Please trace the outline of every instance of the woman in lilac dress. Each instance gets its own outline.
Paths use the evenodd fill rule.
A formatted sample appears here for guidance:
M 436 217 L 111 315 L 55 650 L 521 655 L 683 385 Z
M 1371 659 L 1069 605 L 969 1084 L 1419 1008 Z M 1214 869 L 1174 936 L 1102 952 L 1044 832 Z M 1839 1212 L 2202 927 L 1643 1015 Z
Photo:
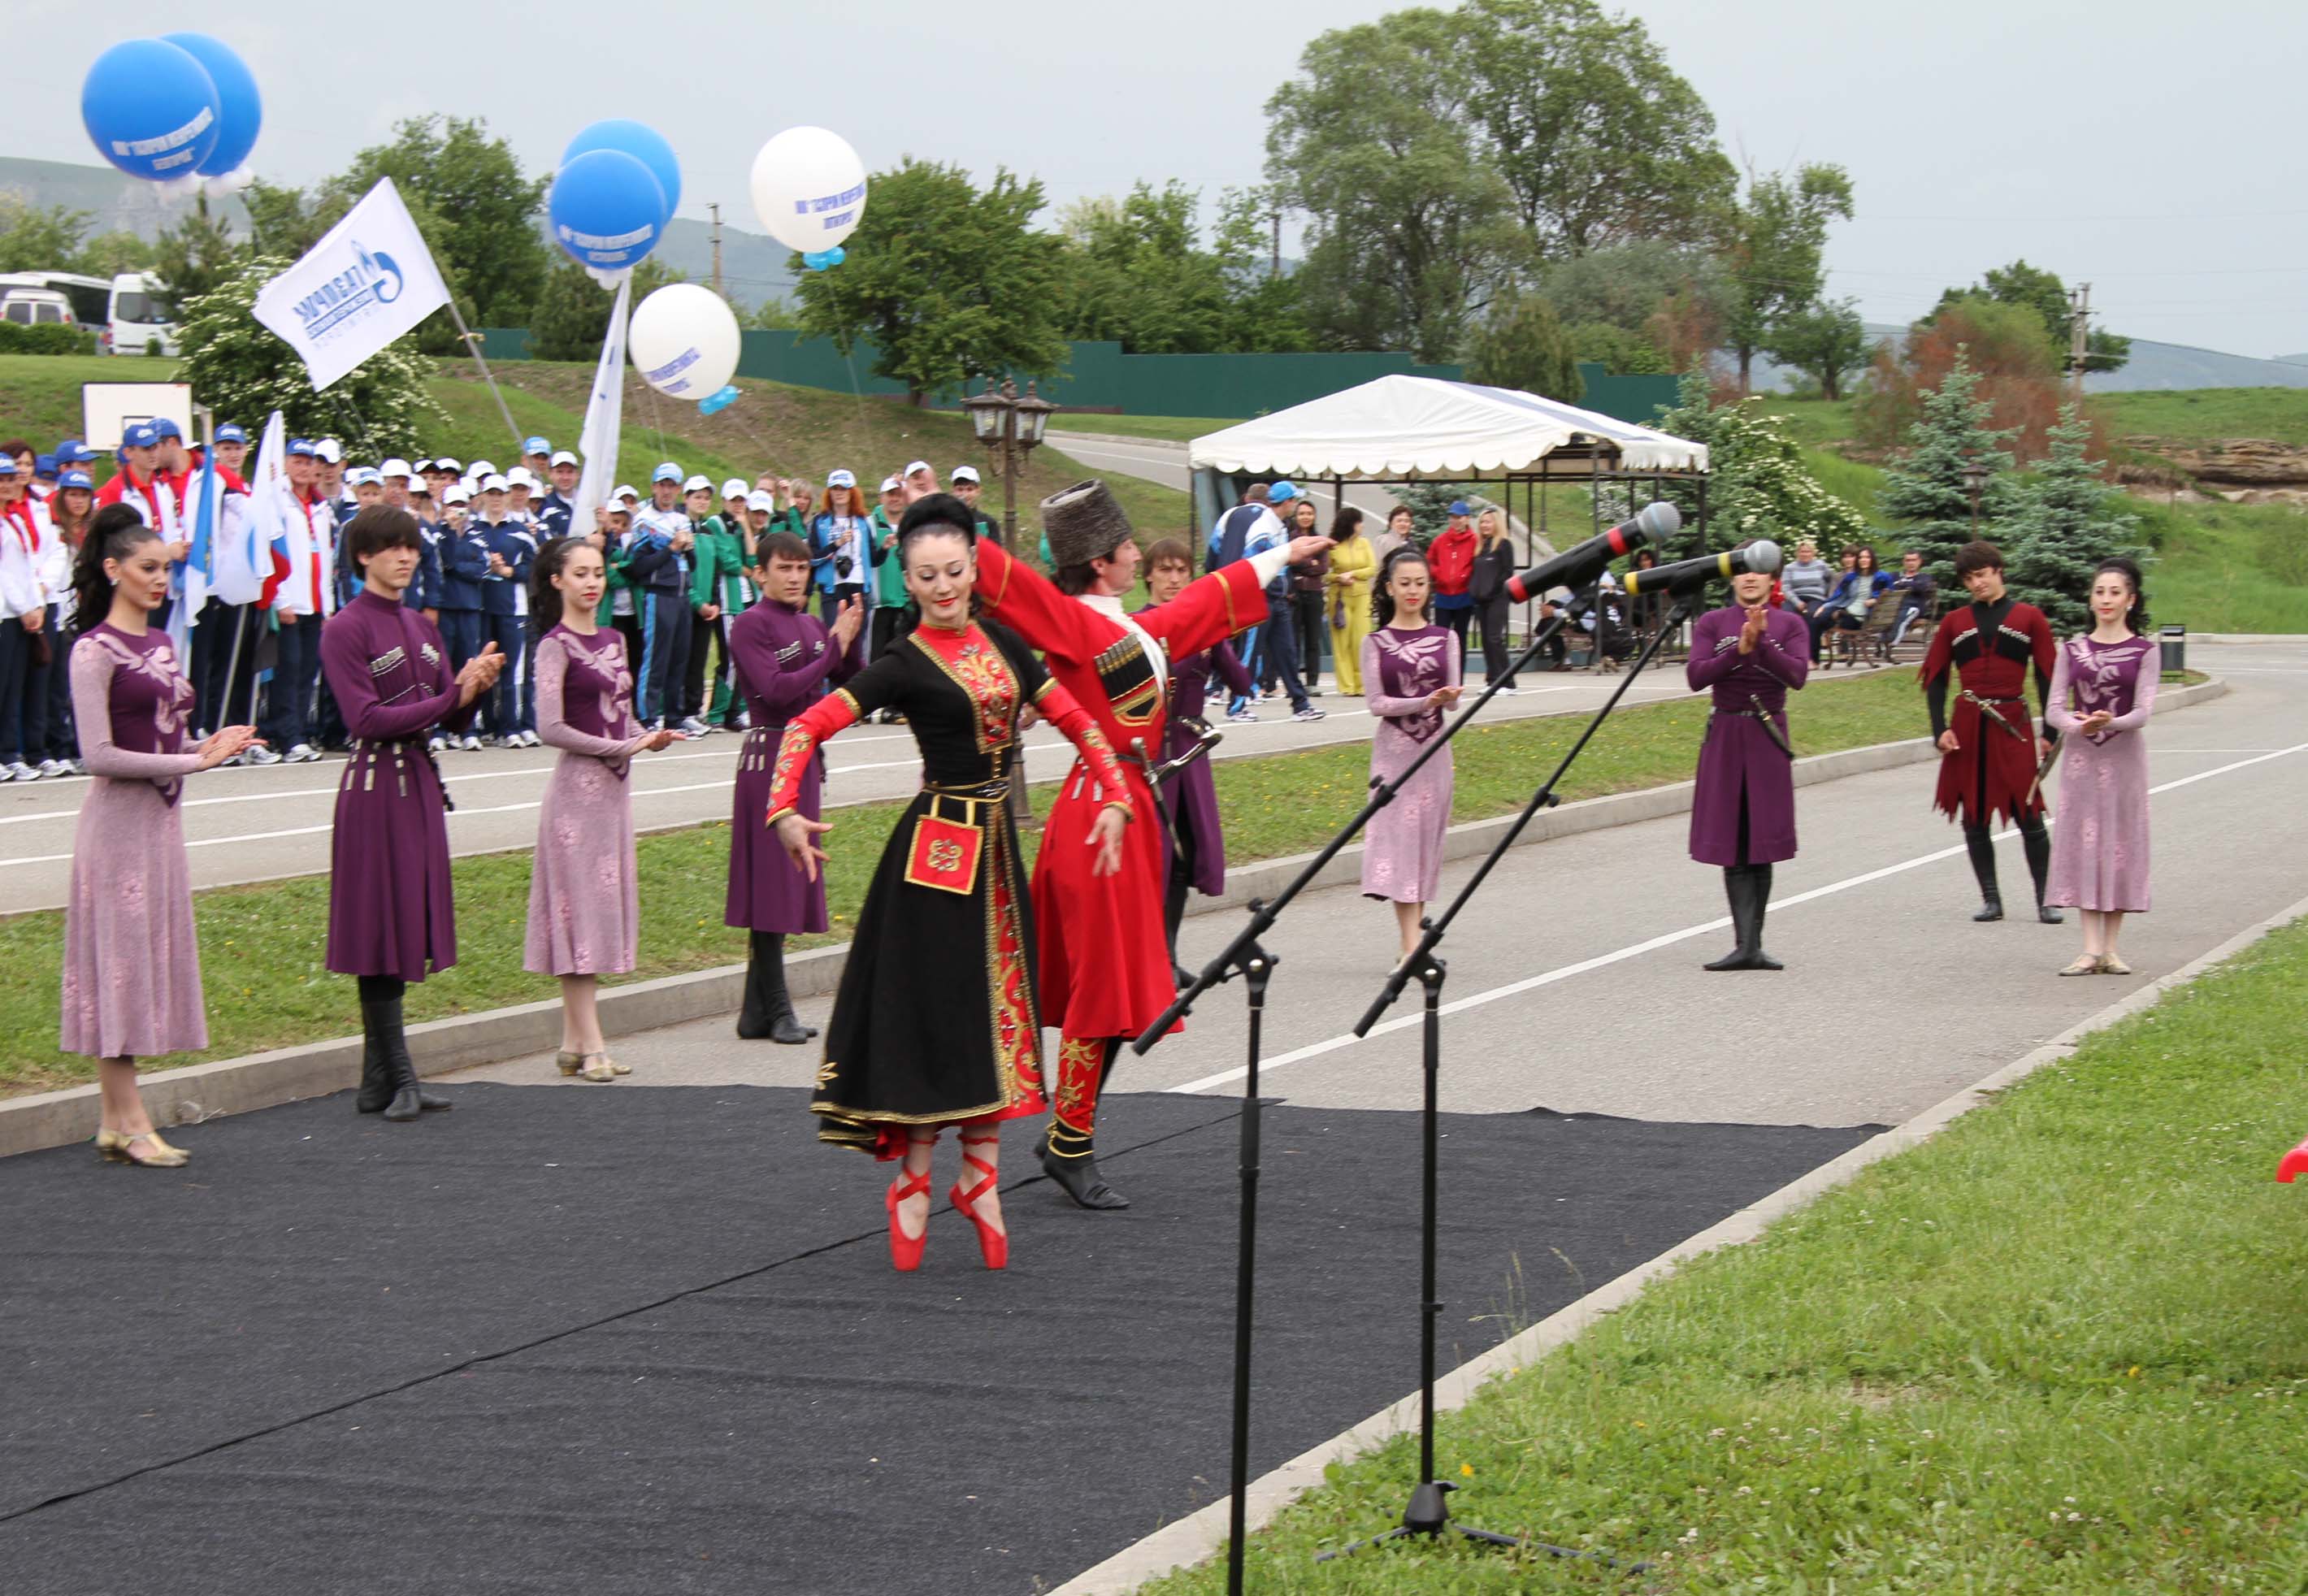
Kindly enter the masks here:
M 403 1006 L 406 986 L 456 963 L 454 917 L 446 826 L 447 796 L 426 739 L 435 727 L 461 736 L 507 661 L 494 642 L 453 671 L 435 624 L 403 603 L 403 593 L 418 574 L 423 546 L 418 522 L 408 512 L 379 504 L 359 511 L 345 530 L 341 548 L 362 588 L 323 626 L 320 648 L 324 675 L 353 741 L 336 798 L 332 834 L 327 970 L 357 977 L 365 1039 L 363 1074 L 355 1108 L 396 1123 L 416 1120 L 422 1110 L 450 1109 L 449 1099 L 422 1091 L 406 1039 Z
M 2046 702 L 2046 720 L 2061 734 L 2063 770 L 2045 903 L 2080 910 L 2085 951 L 2061 975 L 2131 974 L 2116 950 L 2123 916 L 2150 908 L 2147 751 L 2141 733 L 2153 710 L 2159 671 L 2157 645 L 2147 637 L 2140 571 L 2131 561 L 2116 557 L 2099 565 L 2088 596 L 2096 624 L 2092 632 L 2071 639 L 2058 651 Z
M 602 550 L 590 539 L 557 539 L 538 554 L 532 568 L 529 624 L 536 639 L 533 678 L 538 737 L 561 753 L 542 799 L 523 968 L 560 979 L 564 1031 L 556 1062 L 561 1074 L 600 1083 L 631 1071 L 607 1056 L 597 1010 L 598 977 L 635 969 L 638 935 L 637 864 L 628 777 L 633 755 L 660 749 L 684 736 L 673 729 L 642 730 L 633 712 L 633 681 L 624 636 L 598 625 L 597 610 L 607 583 Z
M 1406 768 L 1436 733 L 1460 694 L 1460 656 L 1452 630 L 1432 623 L 1429 610 L 1432 585 L 1428 566 L 1416 548 L 1403 548 L 1389 556 L 1374 604 L 1377 625 L 1363 643 L 1361 663 L 1366 703 L 1376 722 L 1371 763 L 1374 781 L 1390 781 Z M 1451 807 L 1454 777 L 1451 753 L 1446 746 L 1369 824 L 1362 869 L 1363 894 L 1393 903 L 1404 957 L 1417 946 L 1424 905 L 1436 894 Z
M 134 1059 L 208 1046 L 185 848 L 177 806 L 184 775 L 211 768 L 255 742 L 251 726 L 225 727 L 188 752 L 184 735 L 196 697 L 166 634 L 148 625 L 170 585 L 166 546 L 130 507 L 113 505 L 99 513 L 81 546 L 73 568 L 74 612 L 83 626 L 69 659 L 69 671 L 81 751 L 93 781 L 78 812 L 66 918 L 59 1047 L 99 1058 L 101 1106 L 97 1147 L 106 1160 L 172 1169 L 186 1163 L 189 1154 L 166 1143 L 152 1126 L 138 1089 Z

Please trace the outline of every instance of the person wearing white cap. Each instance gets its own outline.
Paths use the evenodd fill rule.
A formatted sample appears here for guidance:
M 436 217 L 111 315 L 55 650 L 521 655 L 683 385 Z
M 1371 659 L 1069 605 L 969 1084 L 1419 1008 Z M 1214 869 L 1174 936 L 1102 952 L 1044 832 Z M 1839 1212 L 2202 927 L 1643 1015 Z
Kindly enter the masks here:
M 934 471 L 926 461 L 916 460 L 908 463 L 901 474 L 908 490 L 909 502 L 940 491 Z
M 858 600 L 870 610 L 874 602 L 866 584 L 871 573 L 870 512 L 852 471 L 838 469 L 828 475 L 822 510 L 812 520 L 810 542 L 820 594 L 820 616 L 830 625 L 850 600 Z M 852 669 L 864 664 L 863 637 L 853 635 L 849 643 Z
M 280 763 L 283 749 L 301 761 L 311 749 L 316 720 L 324 729 L 334 702 L 321 692 L 320 639 L 323 620 L 335 611 L 338 518 L 323 487 L 316 444 L 293 437 L 285 444 L 288 502 L 280 507 L 288 530 L 288 569 L 268 596 L 276 625 L 276 655 L 263 726 L 265 746 L 251 746 L 245 756 L 251 764 Z
M 644 725 L 658 729 L 674 717 L 686 661 L 692 618 L 689 591 L 694 542 L 688 514 L 679 503 L 684 476 L 677 463 L 661 462 L 652 473 L 652 504 L 634 514 L 627 570 L 642 634 L 642 664 L 636 671 L 637 712 Z
M 431 511 L 418 501 L 418 496 L 429 496 L 429 486 L 423 479 L 421 469 L 399 459 L 388 459 L 378 471 L 383 491 L 383 502 L 390 507 L 407 511 L 418 520 L 423 545 L 418 573 L 404 592 L 404 603 L 438 625 L 441 575 L 439 542 L 441 531 Z
M 573 497 L 580 481 L 580 462 L 573 453 L 564 450 L 551 453 L 548 474 L 552 486 L 533 508 L 544 535 L 549 538 L 569 536 L 573 526 Z
M 729 643 L 729 628 L 754 601 L 757 592 L 750 575 L 752 539 L 747 521 L 749 492 L 742 479 L 730 479 L 722 485 L 723 509 L 696 528 L 698 566 L 693 583 L 693 601 L 702 625 L 709 628 L 719 654 L 710 701 L 703 698 L 702 676 L 706 651 L 703 633 L 693 651 L 691 700 L 710 729 L 740 729 L 745 723 L 745 703 L 736 689 L 736 675 Z
M 979 507 L 982 487 L 978 472 L 969 465 L 956 466 L 950 474 L 952 491 L 975 515 L 976 532 L 978 539 L 999 546 L 1003 544 L 1004 529 L 984 513 Z
M 879 503 L 869 517 L 869 539 L 875 572 L 874 589 L 875 605 L 869 616 L 868 662 L 895 646 L 914 625 L 918 617 L 905 586 L 904 562 L 898 553 L 898 528 L 908 503 L 901 478 L 891 475 L 879 485 Z
M 478 536 L 487 559 L 481 587 L 483 643 L 494 643 L 507 663 L 489 692 L 482 696 L 489 730 L 499 746 L 516 748 L 531 745 L 522 721 L 527 655 L 527 588 L 537 547 L 525 523 L 512 521 L 507 512 L 507 479 L 493 473 L 482 481 Z
M 471 494 L 461 482 L 452 481 L 442 489 L 438 621 L 453 673 L 483 651 L 482 588 L 488 573 L 488 548 L 469 514 Z M 452 746 L 463 751 L 478 751 L 483 744 L 469 725 L 459 736 L 437 730 L 430 743 L 435 752 Z
M 726 635 L 720 625 L 725 612 L 715 590 L 720 552 L 710 530 L 714 489 L 706 476 L 693 474 L 684 482 L 683 501 L 692 540 L 688 597 L 691 618 L 690 643 L 676 673 L 681 690 L 674 713 L 680 717 L 679 729 L 691 738 L 705 736 L 710 729 L 702 714 L 708 704 L 704 678 L 708 658 L 717 644 L 721 649 L 721 673 L 728 674 L 728 661 Z

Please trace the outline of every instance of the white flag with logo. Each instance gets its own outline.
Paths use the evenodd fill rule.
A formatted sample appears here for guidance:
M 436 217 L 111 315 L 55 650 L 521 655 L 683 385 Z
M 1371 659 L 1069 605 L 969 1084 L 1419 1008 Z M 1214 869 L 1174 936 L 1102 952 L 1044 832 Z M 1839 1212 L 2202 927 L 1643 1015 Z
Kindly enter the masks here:
M 618 283 L 578 446 L 582 466 L 571 521 L 571 532 L 581 537 L 598 525 L 599 513 L 615 483 L 621 440 L 622 401 L 625 380 L 626 335 L 631 283 L 629 272 Z
M 254 303 L 255 317 L 295 349 L 306 364 L 314 390 L 323 390 L 451 301 L 444 280 L 389 177 L 379 184 L 299 262 L 265 285 Z
M 287 555 L 288 531 L 283 516 L 293 495 L 286 467 L 286 429 L 281 411 L 273 411 L 265 427 L 252 471 L 247 479 L 250 490 L 246 512 L 245 537 L 232 551 L 245 574 L 235 574 L 234 582 L 249 591 L 248 603 L 261 598 L 263 582 L 273 573 L 275 550 Z

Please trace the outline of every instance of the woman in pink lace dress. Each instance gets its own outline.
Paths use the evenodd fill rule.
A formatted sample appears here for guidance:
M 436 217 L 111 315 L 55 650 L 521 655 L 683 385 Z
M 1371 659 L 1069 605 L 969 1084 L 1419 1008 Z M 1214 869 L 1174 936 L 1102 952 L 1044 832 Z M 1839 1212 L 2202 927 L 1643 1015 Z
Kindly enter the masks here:
M 2145 636 L 2140 572 L 2133 562 L 2117 557 L 2100 564 L 2088 596 L 2096 624 L 2092 632 L 2070 640 L 2059 649 L 2045 703 L 2045 720 L 2060 732 L 2063 752 L 2060 801 L 2044 903 L 2080 909 L 2085 951 L 2061 975 L 2131 974 L 2115 945 L 2123 917 L 2150 908 L 2148 771 L 2144 729 L 2153 710 L 2159 672 L 2155 642 Z
M 186 1163 L 189 1154 L 167 1143 L 153 1126 L 137 1088 L 135 1057 L 202 1049 L 208 1041 L 185 844 L 177 806 L 184 775 L 211 768 L 253 745 L 253 727 L 226 727 L 188 752 L 184 735 L 195 696 L 168 636 L 148 622 L 167 595 L 169 578 L 165 546 L 131 507 L 114 505 L 98 514 L 81 547 L 73 569 L 75 613 L 84 626 L 70 654 L 69 671 L 80 747 L 93 782 L 78 812 L 66 918 L 59 1048 L 99 1058 L 101 1105 L 98 1148 L 106 1160 L 173 1169 Z
M 1378 625 L 1362 643 L 1361 670 L 1366 703 L 1375 722 L 1370 772 L 1375 781 L 1390 781 L 1405 769 L 1435 734 L 1460 694 L 1460 657 L 1454 632 L 1430 621 L 1431 574 L 1417 549 L 1406 548 L 1389 555 L 1374 603 Z M 1368 897 L 1392 902 L 1404 957 L 1416 947 L 1424 905 L 1436 894 L 1455 778 L 1448 747 L 1438 753 L 1369 824 L 1362 868 L 1362 892 Z
M 595 619 L 607 582 L 604 558 L 592 536 L 553 541 L 537 558 L 532 571 L 531 625 L 538 637 L 533 674 L 538 735 L 544 744 L 562 750 L 542 801 L 523 964 L 527 970 L 559 977 L 564 999 L 564 1036 L 556 1064 L 563 1074 L 604 1083 L 629 1071 L 608 1057 L 597 1012 L 598 977 L 635 968 L 638 931 L 637 865 L 628 778 L 632 755 L 681 739 L 677 730 L 641 730 L 633 712 L 633 680 L 624 637 Z

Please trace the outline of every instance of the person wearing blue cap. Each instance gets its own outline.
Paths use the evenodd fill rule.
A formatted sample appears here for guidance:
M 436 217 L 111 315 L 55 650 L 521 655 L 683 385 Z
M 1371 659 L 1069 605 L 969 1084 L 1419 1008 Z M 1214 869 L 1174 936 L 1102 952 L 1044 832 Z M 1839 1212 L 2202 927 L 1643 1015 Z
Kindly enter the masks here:
M 1266 584 L 1267 618 L 1262 629 L 1261 666 L 1250 669 L 1254 679 L 1279 681 L 1287 692 L 1295 720 L 1309 722 L 1324 719 L 1325 712 L 1312 703 L 1300 667 L 1290 571 L 1287 566 Z M 1268 489 L 1269 516 L 1253 523 L 1244 543 L 1244 558 L 1288 545 L 1294 536 L 1281 517 L 1292 513 L 1300 491 L 1287 480 L 1278 480 Z
M 63 574 L 55 559 L 58 540 L 46 513 L 28 496 L 30 473 L 20 470 L 17 455 L 0 447 L 0 781 L 38 781 L 43 772 L 28 760 L 27 753 L 42 757 L 48 669 L 52 648 L 50 589 Z
M 474 529 L 487 556 L 481 585 L 483 643 L 494 644 L 507 662 L 484 703 L 488 730 L 498 746 L 515 748 L 529 746 L 521 726 L 521 704 L 527 643 L 527 590 L 537 548 L 524 525 L 509 518 L 505 479 L 501 475 L 490 475 L 480 483 L 480 514 Z
M 1265 519 L 1279 520 L 1268 506 L 1270 484 L 1254 480 L 1244 489 L 1240 504 L 1223 513 L 1206 539 L 1206 572 L 1218 570 L 1244 557 L 1249 535 Z M 1250 627 L 1238 635 L 1237 652 L 1245 669 L 1256 680 L 1264 629 L 1262 623 Z M 1238 694 L 1228 702 L 1228 719 L 1242 722 L 1258 719 L 1250 696 Z
M 626 570 L 642 626 L 642 660 L 636 673 L 637 712 L 644 727 L 664 729 L 672 716 L 690 646 L 692 612 L 689 594 L 694 542 L 689 515 L 680 501 L 684 476 L 678 465 L 667 461 L 652 472 L 652 504 L 635 513 Z
M 287 497 L 280 511 L 288 529 L 288 568 L 271 594 L 276 654 L 263 727 L 265 747 L 251 747 L 246 756 L 249 763 L 266 765 L 280 762 L 285 755 L 301 762 L 312 755 L 314 728 L 321 719 L 321 636 L 325 620 L 338 608 L 335 580 L 338 522 L 320 484 L 314 446 L 308 439 L 292 438 L 286 444 Z
M 157 423 L 143 420 L 123 428 L 120 450 L 121 470 L 103 485 L 97 496 L 98 510 L 116 503 L 127 503 L 161 538 L 167 560 L 172 565 L 185 559 L 189 550 L 181 522 L 183 484 L 171 481 L 158 470 L 161 440 Z M 154 624 L 166 630 L 171 619 L 174 600 L 171 595 L 154 616 Z
M 44 777 L 85 773 L 71 707 L 71 687 L 68 660 L 70 643 L 82 628 L 75 624 L 75 596 L 72 583 L 72 565 L 93 523 L 94 484 L 90 473 L 73 465 L 60 471 L 57 486 L 46 506 L 56 537 L 56 555 L 61 580 L 51 589 L 52 603 L 43 625 L 50 635 L 51 660 L 47 681 L 44 750 L 38 768 Z
M 36 454 L 30 489 L 32 498 L 44 502 L 56 491 L 59 468 L 54 454 Z

